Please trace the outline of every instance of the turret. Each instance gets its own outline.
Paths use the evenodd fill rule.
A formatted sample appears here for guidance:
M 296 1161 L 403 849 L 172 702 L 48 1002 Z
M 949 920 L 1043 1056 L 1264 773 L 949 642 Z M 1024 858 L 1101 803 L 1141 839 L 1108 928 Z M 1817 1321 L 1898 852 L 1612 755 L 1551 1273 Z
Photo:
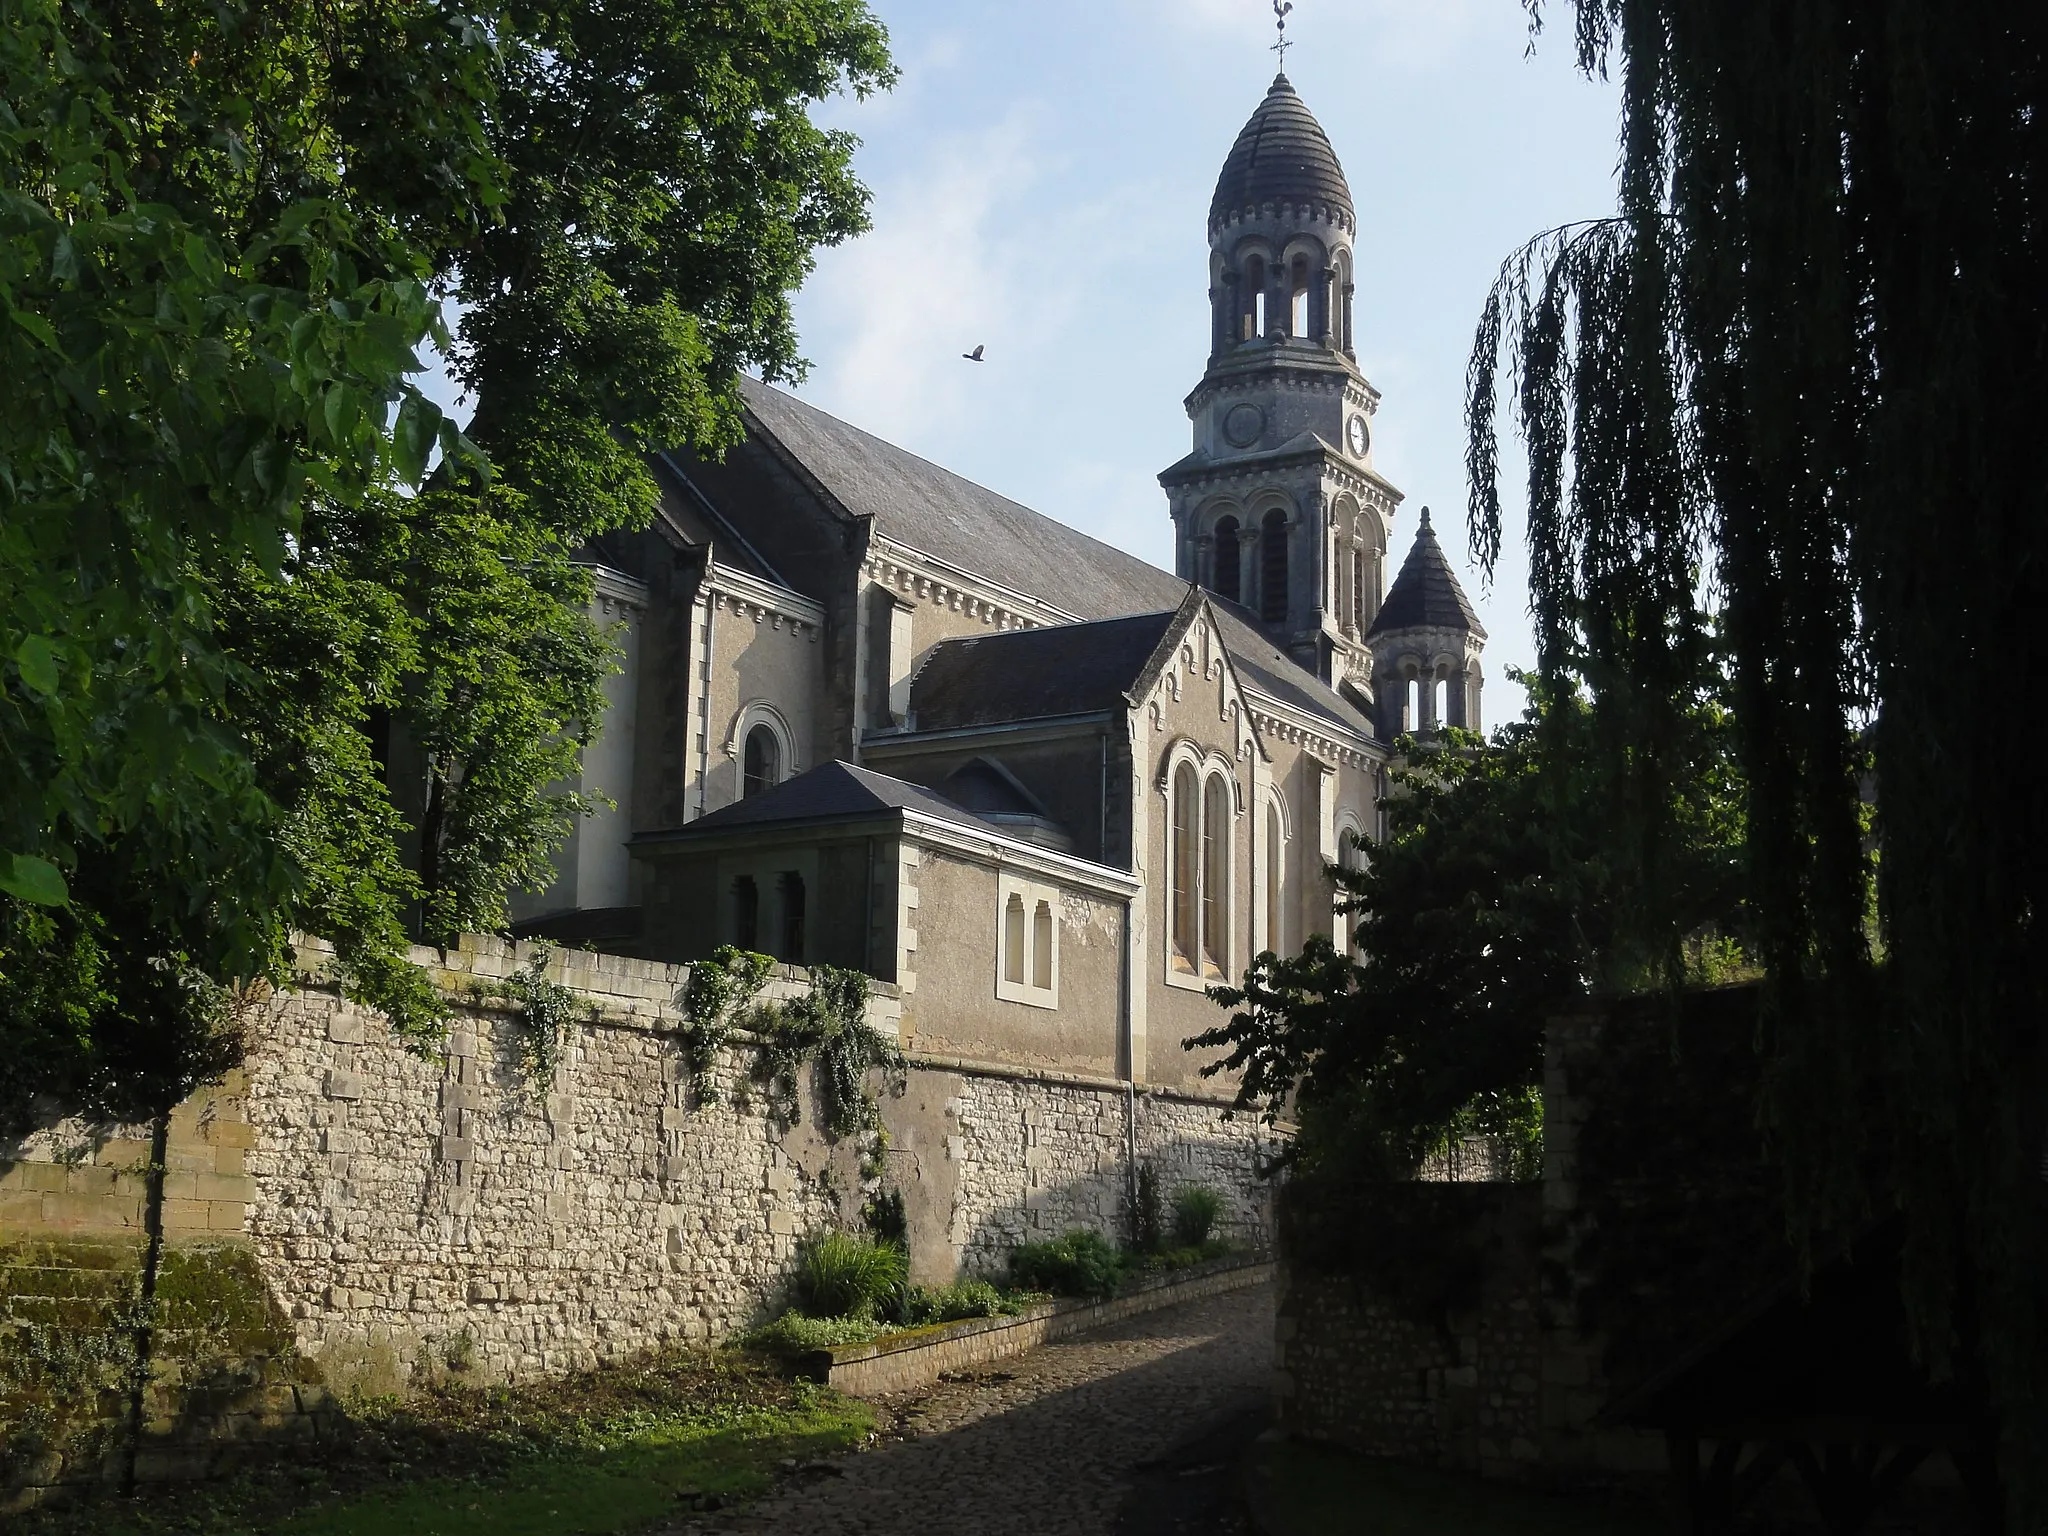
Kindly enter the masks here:
M 1442 725 L 1481 730 L 1481 654 L 1487 637 L 1432 529 L 1426 506 L 1412 546 L 1367 635 L 1373 661 L 1374 696 L 1380 734 L 1389 741 L 1404 733 L 1429 735 Z

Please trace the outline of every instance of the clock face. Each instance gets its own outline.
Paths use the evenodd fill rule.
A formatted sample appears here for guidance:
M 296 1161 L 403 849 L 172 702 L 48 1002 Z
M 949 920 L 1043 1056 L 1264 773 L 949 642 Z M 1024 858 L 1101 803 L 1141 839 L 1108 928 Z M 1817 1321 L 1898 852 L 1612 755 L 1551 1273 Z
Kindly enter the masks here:
M 1369 433 L 1365 418 L 1361 415 L 1353 415 L 1348 421 L 1347 434 L 1349 447 L 1355 456 L 1364 457 L 1369 445 Z

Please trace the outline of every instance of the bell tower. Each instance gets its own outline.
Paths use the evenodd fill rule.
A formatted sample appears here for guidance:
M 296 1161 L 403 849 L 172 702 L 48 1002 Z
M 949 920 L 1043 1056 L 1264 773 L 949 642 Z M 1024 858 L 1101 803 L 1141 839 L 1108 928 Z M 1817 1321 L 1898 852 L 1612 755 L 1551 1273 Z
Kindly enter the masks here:
M 1372 469 L 1372 420 L 1380 396 L 1357 367 L 1353 327 L 1355 210 L 1347 180 L 1325 133 L 1282 73 L 1242 129 L 1223 165 L 1208 218 L 1210 341 L 1207 371 L 1185 403 L 1193 428 L 1193 452 L 1159 476 L 1175 520 L 1177 573 L 1248 610 L 1279 647 L 1326 681 L 1368 701 L 1374 677 L 1365 638 L 1381 605 L 1392 519 L 1402 495 Z

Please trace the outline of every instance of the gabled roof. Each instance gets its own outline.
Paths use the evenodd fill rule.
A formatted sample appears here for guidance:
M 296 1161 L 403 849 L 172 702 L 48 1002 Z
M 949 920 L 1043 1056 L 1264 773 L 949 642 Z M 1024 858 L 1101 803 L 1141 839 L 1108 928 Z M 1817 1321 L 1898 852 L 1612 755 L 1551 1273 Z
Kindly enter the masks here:
M 887 538 L 1088 620 L 1168 609 L 1178 602 L 1183 585 L 1175 576 L 831 416 L 771 386 L 743 377 L 740 385 L 750 414 L 850 516 L 873 518 L 876 530 Z
M 708 814 L 676 830 L 655 834 L 638 840 L 663 842 L 771 826 L 861 819 L 894 811 L 911 810 L 986 834 L 1000 830 L 926 788 L 841 761 L 832 761 Z
M 1487 637 L 1430 526 L 1428 508 L 1424 508 L 1413 544 L 1370 629 L 1366 639 L 1396 631 L 1427 628 L 1465 630 L 1482 640 Z
M 913 680 L 909 702 L 915 730 L 924 731 L 1081 714 L 1118 708 L 1176 615 L 1171 611 L 1089 623 L 1010 631 L 941 642 L 931 648 Z

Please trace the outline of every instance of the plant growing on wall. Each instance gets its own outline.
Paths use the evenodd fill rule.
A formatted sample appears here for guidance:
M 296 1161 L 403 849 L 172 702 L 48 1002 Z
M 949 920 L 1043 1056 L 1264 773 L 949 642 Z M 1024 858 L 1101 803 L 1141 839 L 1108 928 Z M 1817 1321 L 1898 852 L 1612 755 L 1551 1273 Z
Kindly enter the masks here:
M 525 1078 L 536 1093 L 543 1093 L 551 1086 L 574 1027 L 576 1006 L 573 992 L 548 977 L 546 971 L 555 951 L 545 943 L 537 945 L 526 969 L 507 979 L 505 992 L 522 1006 L 517 1017 L 520 1065 Z
M 692 963 L 680 1003 L 685 1022 L 678 1036 L 689 1068 L 689 1093 L 698 1104 L 716 1104 L 721 1095 L 710 1071 L 752 1005 L 776 964 L 770 956 L 723 945 L 706 959 Z

